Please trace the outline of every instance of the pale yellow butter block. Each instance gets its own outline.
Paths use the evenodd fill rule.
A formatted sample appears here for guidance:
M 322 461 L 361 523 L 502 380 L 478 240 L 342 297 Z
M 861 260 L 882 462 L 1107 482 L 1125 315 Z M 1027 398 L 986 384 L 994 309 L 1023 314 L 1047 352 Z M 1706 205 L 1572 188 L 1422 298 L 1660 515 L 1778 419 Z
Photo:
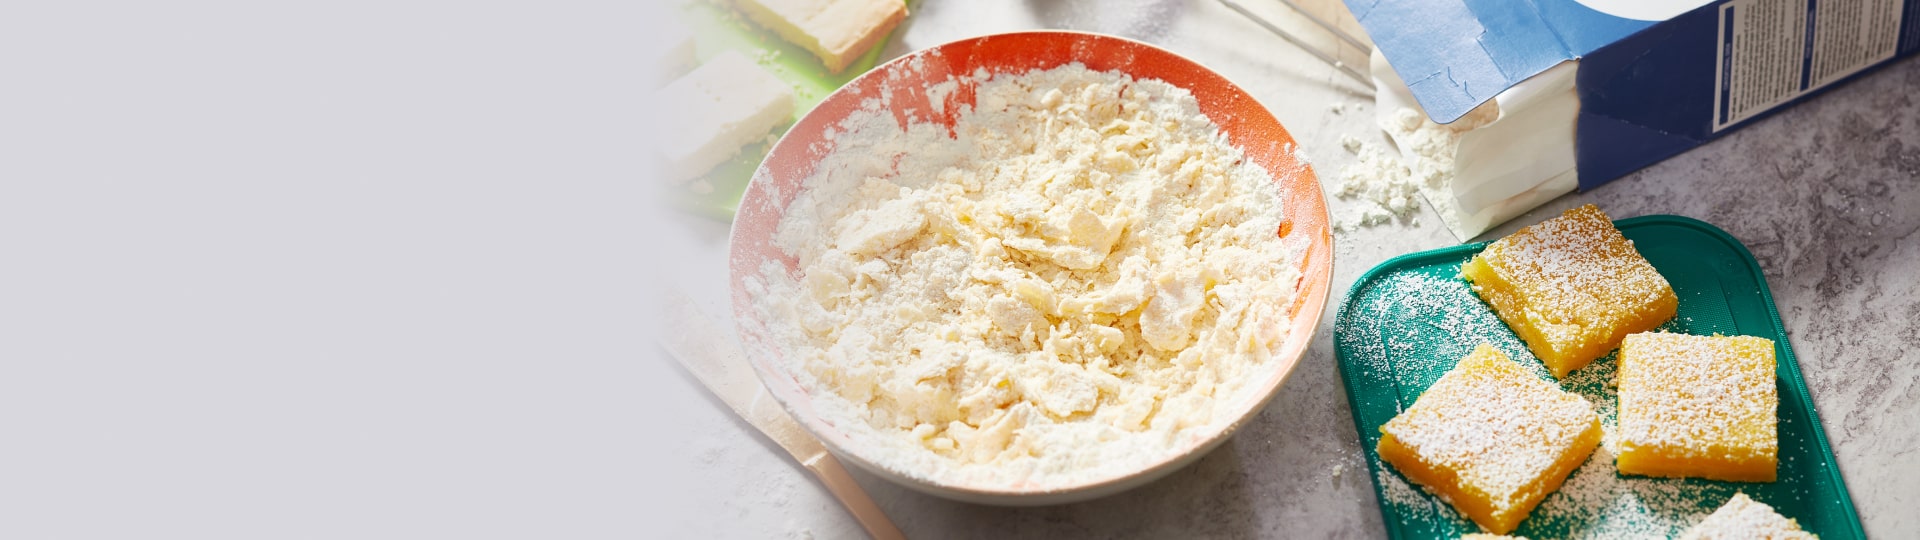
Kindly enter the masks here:
M 739 53 L 729 51 L 720 54 L 654 94 L 652 104 L 662 123 L 659 129 L 663 135 L 653 142 L 670 179 L 681 183 L 695 178 L 738 153 L 742 147 L 764 139 L 771 130 L 791 120 L 794 110 L 793 92 L 790 86 Z
M 778 34 L 783 38 L 810 51 L 820 58 L 829 72 L 838 73 L 886 36 L 907 14 L 905 2 L 898 0 L 738 0 L 737 4 L 748 17 Z

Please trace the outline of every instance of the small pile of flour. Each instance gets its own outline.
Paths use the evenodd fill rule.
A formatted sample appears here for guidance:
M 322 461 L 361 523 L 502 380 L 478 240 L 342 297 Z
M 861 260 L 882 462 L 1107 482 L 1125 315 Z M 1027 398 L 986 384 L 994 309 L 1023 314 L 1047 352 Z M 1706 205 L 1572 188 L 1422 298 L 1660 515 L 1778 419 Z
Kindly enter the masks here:
M 1389 223 L 1396 219 L 1408 222 L 1418 207 L 1416 186 L 1409 180 L 1409 170 L 1399 159 L 1376 147 L 1349 135 L 1342 137 L 1341 144 L 1344 149 L 1357 156 L 1358 161 L 1343 167 L 1340 173 L 1341 180 L 1335 195 L 1344 200 L 1355 200 L 1359 205 L 1357 214 L 1336 220 L 1334 227 L 1336 231 L 1349 231 Z
M 1407 108 L 1399 108 L 1391 116 L 1380 121 L 1380 125 L 1400 147 L 1411 172 L 1409 183 L 1423 195 L 1436 214 L 1451 228 L 1458 230 L 1458 208 L 1453 191 L 1456 153 L 1461 133 L 1490 123 L 1499 116 L 1497 107 L 1482 106 L 1477 108 L 1452 124 L 1444 125 L 1435 123 L 1422 112 Z
M 1442 125 L 1434 122 L 1421 112 L 1412 109 L 1402 108 L 1395 111 L 1390 119 L 1382 123 L 1381 127 L 1403 148 L 1412 172 L 1412 177 L 1418 185 L 1424 188 L 1435 188 L 1450 185 L 1454 169 L 1454 155 L 1458 145 L 1459 133 L 1454 126 L 1458 126 L 1462 129 L 1472 129 L 1463 125 L 1473 120 L 1464 118 L 1451 125 Z
M 975 104 L 960 106 L 955 126 L 916 121 L 900 126 L 884 101 L 874 97 L 829 136 L 834 145 L 779 224 L 775 243 L 798 261 L 798 275 L 771 261 L 748 287 L 786 358 L 822 418 L 846 430 L 855 453 L 893 471 L 945 484 L 984 489 L 1045 489 L 1102 480 L 1141 469 L 1216 434 L 1245 409 L 1278 360 L 1298 283 L 1298 248 L 1281 241 L 1282 203 L 1273 175 L 1244 159 L 1184 88 L 1072 64 L 1023 74 L 974 74 Z
M 1497 117 L 1499 109 L 1482 106 L 1451 125 L 1437 124 L 1415 109 L 1400 108 L 1378 124 L 1399 147 L 1399 151 L 1383 150 L 1350 135 L 1342 137 L 1341 146 L 1359 159 L 1342 170 L 1336 196 L 1344 200 L 1357 200 L 1360 204 L 1357 214 L 1341 218 L 1334 223 L 1336 233 L 1395 222 L 1417 225 L 1414 215 L 1420 207 L 1415 195 L 1424 196 L 1435 212 L 1452 227 L 1457 213 L 1452 187 L 1455 169 L 1454 158 L 1461 133 L 1487 124 Z

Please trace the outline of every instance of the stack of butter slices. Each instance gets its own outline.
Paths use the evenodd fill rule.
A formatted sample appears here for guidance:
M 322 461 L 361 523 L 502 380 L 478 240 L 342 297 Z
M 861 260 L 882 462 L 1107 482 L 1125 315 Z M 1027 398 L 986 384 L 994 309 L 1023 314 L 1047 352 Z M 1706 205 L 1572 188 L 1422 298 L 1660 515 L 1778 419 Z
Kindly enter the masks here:
M 661 174 L 676 184 L 683 184 L 696 193 L 707 193 L 715 188 L 701 178 L 751 145 L 771 139 L 776 130 L 794 120 L 798 108 L 794 86 L 761 64 L 766 55 L 753 56 L 730 50 L 722 51 L 676 79 L 672 77 L 683 66 L 692 64 L 695 40 L 690 35 L 683 38 L 661 38 L 672 42 L 652 68 L 672 81 L 654 92 L 649 103 L 657 123 L 654 131 L 659 135 L 652 143 Z M 906 4 L 898 0 L 738 0 L 732 7 L 768 31 L 818 56 L 823 72 L 838 74 L 879 43 L 906 15 Z

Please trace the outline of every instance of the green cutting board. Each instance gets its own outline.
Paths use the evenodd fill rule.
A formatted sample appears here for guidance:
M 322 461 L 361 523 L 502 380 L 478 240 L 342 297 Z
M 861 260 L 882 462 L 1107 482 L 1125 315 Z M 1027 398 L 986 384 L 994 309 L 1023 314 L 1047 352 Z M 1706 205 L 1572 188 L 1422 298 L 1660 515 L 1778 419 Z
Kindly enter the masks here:
M 729 2 L 709 1 L 691 1 L 681 6 L 679 15 L 694 35 L 696 61 L 702 63 L 726 51 L 740 52 L 791 86 L 795 97 L 795 118 L 804 115 L 838 88 L 874 67 L 891 36 L 882 40 L 839 74 L 829 73 L 821 61 L 810 52 L 783 39 L 731 9 Z M 789 120 L 774 130 L 768 140 L 749 145 L 702 177 L 714 189 L 709 193 L 678 192 L 680 207 L 720 219 L 731 220 L 749 180 L 772 146 L 771 141 L 784 134 L 793 122 Z
M 1777 483 L 1741 483 L 1618 475 L 1604 447 L 1571 476 L 1559 492 L 1549 496 L 1513 534 L 1532 538 L 1673 537 L 1738 492 L 1770 505 L 1805 529 L 1830 540 L 1865 537 L 1759 264 L 1738 240 L 1710 224 L 1679 216 L 1646 216 L 1617 221 L 1617 227 L 1672 285 L 1679 299 L 1678 315 L 1662 330 L 1700 335 L 1723 334 L 1765 337 L 1776 344 L 1780 454 Z M 1336 354 L 1387 530 L 1392 538 L 1452 538 L 1480 530 L 1440 499 L 1418 488 L 1380 460 L 1376 451 L 1381 425 L 1412 404 L 1422 392 L 1479 342 L 1487 341 L 1551 382 L 1546 370 L 1509 328 L 1467 288 L 1458 268 L 1487 245 L 1478 243 L 1400 256 L 1369 270 L 1353 287 L 1335 319 Z M 1562 387 L 1592 400 L 1609 431 L 1615 423 L 1614 355 L 1609 355 L 1559 381 Z

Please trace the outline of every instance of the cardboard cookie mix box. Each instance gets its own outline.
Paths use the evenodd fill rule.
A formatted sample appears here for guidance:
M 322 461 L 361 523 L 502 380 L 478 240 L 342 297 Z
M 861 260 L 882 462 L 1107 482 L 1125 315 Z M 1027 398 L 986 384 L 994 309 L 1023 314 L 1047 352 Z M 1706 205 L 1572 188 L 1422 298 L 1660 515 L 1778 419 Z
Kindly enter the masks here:
M 1491 170 L 1465 171 L 1467 163 L 1489 163 L 1459 155 L 1463 171 L 1451 187 L 1463 203 L 1461 213 L 1490 212 L 1504 200 L 1508 205 L 1470 236 L 1574 188 L 1589 189 L 1699 145 L 1920 48 L 1920 29 L 1915 29 L 1920 0 L 1344 0 L 1391 67 L 1384 79 L 1395 79 L 1380 92 L 1410 97 L 1435 122 L 1448 125 L 1476 110 L 1498 107 L 1498 124 L 1532 119 L 1525 129 L 1554 135 L 1541 140 L 1564 140 L 1565 148 L 1535 148 L 1542 162 L 1493 164 Z M 1561 88 L 1574 107 L 1555 108 L 1540 105 Z M 1536 87 L 1515 99 L 1515 92 Z

